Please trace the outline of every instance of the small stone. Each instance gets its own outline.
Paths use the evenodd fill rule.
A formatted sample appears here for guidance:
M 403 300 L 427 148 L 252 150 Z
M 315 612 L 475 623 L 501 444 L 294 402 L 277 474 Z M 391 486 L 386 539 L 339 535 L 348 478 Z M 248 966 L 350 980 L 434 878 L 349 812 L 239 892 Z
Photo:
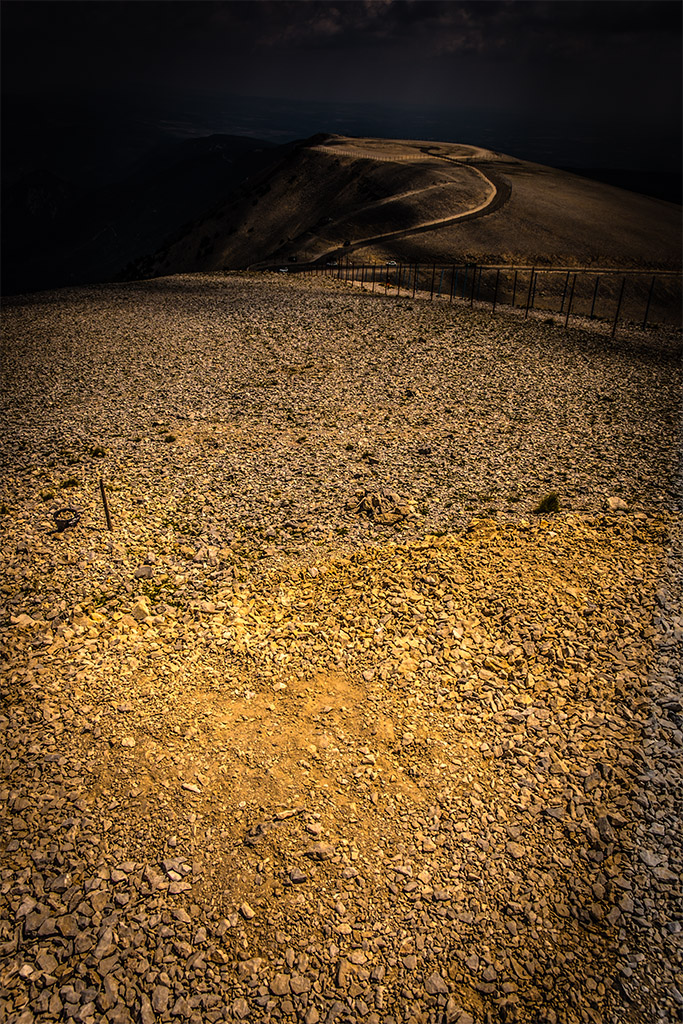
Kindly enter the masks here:
M 506 851 L 515 860 L 522 858 L 525 854 L 524 848 L 521 844 L 514 842 L 506 842 Z
M 106 975 L 103 980 L 103 988 L 97 997 L 97 1005 L 102 1012 L 106 1012 L 116 1006 L 119 996 L 119 988 L 116 979 L 111 975 Z
M 246 920 L 250 920 L 254 918 L 255 912 L 251 906 L 245 901 L 240 907 L 240 912 Z
M 305 852 L 305 856 L 317 861 L 322 861 L 327 860 L 333 857 L 335 852 L 335 848 L 332 844 L 320 842 L 318 842 L 309 847 Z
M 611 511 L 626 511 L 628 507 L 627 503 L 621 498 L 617 496 L 609 496 L 607 501 L 608 506 Z
M 337 987 L 342 988 L 346 986 L 353 972 L 350 964 L 347 959 L 343 959 L 338 962 L 335 978 L 335 983 Z
M 241 980 L 255 976 L 258 972 L 263 962 L 262 958 L 255 957 L 245 961 L 240 962 L 238 965 L 238 975 Z
M 58 960 L 53 955 L 46 952 L 42 952 L 36 958 L 39 966 L 44 973 L 50 975 L 54 974 L 54 972 L 58 965 Z
M 425 990 L 431 995 L 448 994 L 448 987 L 439 972 L 435 971 L 427 979 L 425 983 Z
M 244 1019 L 249 1015 L 250 1009 L 248 1004 L 243 997 L 238 997 L 233 1001 L 232 1008 L 233 1014 L 240 1019 Z
M 115 1007 L 108 1012 L 107 1019 L 108 1024 L 131 1024 L 131 1018 L 130 1013 L 125 1003 L 119 1002 Z
M 131 616 L 138 621 L 143 621 L 151 616 L 151 612 L 147 603 L 143 597 L 139 597 L 131 609 Z
M 113 932 L 111 928 L 107 928 L 100 937 L 93 954 L 96 960 L 104 960 L 113 954 L 117 948 L 113 940 Z
M 456 1020 L 460 1015 L 460 1008 L 454 997 L 450 996 L 447 1001 L 445 1009 L 445 1024 L 455 1024 Z
M 148 996 L 143 993 L 140 998 L 141 999 L 140 1014 L 140 1024 L 155 1024 L 156 1017 L 154 1013 Z
M 57 928 L 63 937 L 68 938 L 72 938 L 76 936 L 79 930 L 76 918 L 72 915 L 65 915 L 57 920 Z
M 188 1020 L 192 1015 L 192 1008 L 187 999 L 183 996 L 179 996 L 176 1000 L 171 1010 L 171 1015 L 177 1017 L 181 1017 Z
M 277 974 L 274 979 L 270 982 L 269 987 L 272 994 L 280 997 L 290 993 L 290 984 L 289 977 L 284 974 Z
M 164 985 L 157 985 L 153 990 L 151 1003 L 154 1010 L 158 1013 L 165 1013 L 168 1007 L 170 996 L 170 989 Z

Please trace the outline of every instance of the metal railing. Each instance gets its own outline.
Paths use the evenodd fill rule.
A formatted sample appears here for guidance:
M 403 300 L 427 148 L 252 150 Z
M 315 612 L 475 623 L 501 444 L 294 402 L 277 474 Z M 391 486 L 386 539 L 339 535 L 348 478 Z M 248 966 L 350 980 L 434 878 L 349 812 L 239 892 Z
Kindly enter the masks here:
M 614 338 L 619 325 L 642 330 L 659 326 L 681 327 L 682 292 L 680 271 L 600 268 L 553 267 L 521 265 L 462 263 L 443 264 L 395 263 L 354 263 L 347 259 L 329 265 L 288 267 L 289 272 L 320 275 L 358 284 L 369 291 L 399 298 L 427 298 L 431 301 L 465 304 L 473 308 L 489 308 L 493 313 L 498 306 L 521 311 L 525 318 L 544 313 L 569 325 L 570 319 L 600 321 Z

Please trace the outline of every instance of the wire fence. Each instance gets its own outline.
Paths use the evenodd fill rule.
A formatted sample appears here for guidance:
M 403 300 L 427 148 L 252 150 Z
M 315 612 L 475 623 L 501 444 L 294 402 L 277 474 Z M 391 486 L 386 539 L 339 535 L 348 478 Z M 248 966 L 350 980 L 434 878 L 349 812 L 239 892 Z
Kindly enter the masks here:
M 521 311 L 526 318 L 543 313 L 568 323 L 581 319 L 602 322 L 613 338 L 620 326 L 643 330 L 664 326 L 681 327 L 682 292 L 680 271 L 518 266 L 468 263 L 427 265 L 415 263 L 356 264 L 348 259 L 321 266 L 287 268 L 292 272 L 321 275 L 359 284 L 367 290 L 395 297 L 420 297 L 435 301 L 464 304 L 474 308 L 489 308 L 493 313 L 499 306 Z

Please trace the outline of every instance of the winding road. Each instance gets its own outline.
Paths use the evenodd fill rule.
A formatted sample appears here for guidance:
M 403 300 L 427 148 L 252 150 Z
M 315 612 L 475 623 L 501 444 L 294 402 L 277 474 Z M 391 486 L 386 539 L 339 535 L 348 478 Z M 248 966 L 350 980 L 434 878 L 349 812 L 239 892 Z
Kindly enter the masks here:
M 487 191 L 486 198 L 478 204 L 451 216 L 437 218 L 412 227 L 395 230 L 351 241 L 349 245 L 332 247 L 305 265 L 315 265 L 337 256 L 345 255 L 362 248 L 427 232 L 495 212 L 507 202 L 511 193 L 509 184 L 474 165 L 473 160 L 489 159 L 498 155 L 477 147 L 453 147 L 466 151 L 462 154 L 448 155 L 438 151 L 438 146 L 420 146 L 418 150 L 410 146 L 411 152 L 404 155 L 373 152 L 372 149 L 345 145 L 318 145 L 310 148 L 324 154 L 349 158 L 370 159 L 383 162 L 439 160 L 463 166 L 483 180 Z M 363 211 L 399 200 L 407 196 L 420 194 L 436 187 L 432 185 L 391 196 L 362 207 Z M 332 222 L 338 224 L 342 219 Z

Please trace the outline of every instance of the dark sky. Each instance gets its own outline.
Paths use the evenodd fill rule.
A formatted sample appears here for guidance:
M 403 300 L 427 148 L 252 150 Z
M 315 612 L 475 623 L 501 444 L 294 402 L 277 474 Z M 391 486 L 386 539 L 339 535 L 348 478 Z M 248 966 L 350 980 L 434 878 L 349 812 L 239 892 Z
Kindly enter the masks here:
M 479 142 L 516 155 L 567 166 L 650 166 L 653 160 L 671 170 L 680 164 L 681 100 L 681 6 L 677 0 L 609 0 L 534 2 L 530 0 L 444 0 L 249 0 L 245 2 L 31 2 L 7 0 L 2 5 L 4 140 L 10 161 L 32 160 L 43 143 L 58 161 L 68 152 L 88 165 L 89 156 L 117 143 L 123 162 L 149 141 L 169 133 L 192 135 L 219 131 L 285 140 L 325 131 Z

